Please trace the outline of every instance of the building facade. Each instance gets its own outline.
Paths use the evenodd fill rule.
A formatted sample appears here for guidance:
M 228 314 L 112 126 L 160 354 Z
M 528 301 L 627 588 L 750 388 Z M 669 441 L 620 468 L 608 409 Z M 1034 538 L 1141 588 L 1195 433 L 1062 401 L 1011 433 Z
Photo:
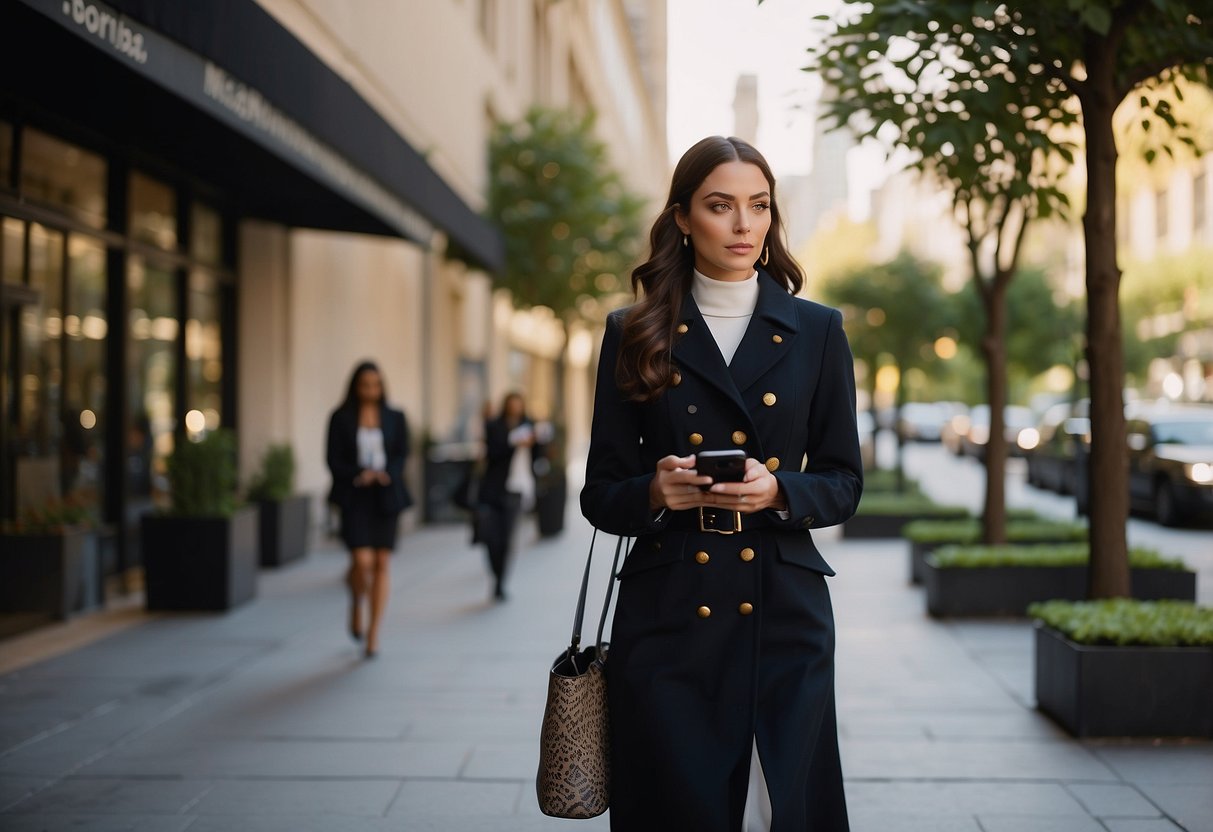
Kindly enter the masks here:
M 226 0 L 188 5 L 164 0 L 19 0 L 4 12 L 9 40 L 0 92 L 0 229 L 3 384 L 0 445 L 0 519 L 55 497 L 72 496 L 118 530 L 110 563 L 119 572 L 137 563 L 136 518 L 166 500 L 165 460 L 175 444 L 223 427 L 237 432 L 243 481 L 271 443 L 289 443 L 296 450 L 298 487 L 321 499 L 328 486 L 322 446 L 327 419 L 358 359 L 373 358 L 383 367 L 390 397 L 410 417 L 416 449 L 473 435 L 486 400 L 522 386 L 540 411 L 555 388 L 568 392 L 570 419 L 585 419 L 587 349 L 568 350 L 579 361 L 555 362 L 566 347 L 560 327 L 542 326 L 543 309 L 520 313 L 492 285 L 504 249 L 497 229 L 483 217 L 488 137 L 495 122 L 519 118 L 532 104 L 594 110 L 615 162 L 634 189 L 659 196 L 667 178 L 664 124 L 664 0 L 443 0 L 369 5 L 348 0 Z M 552 384 L 553 367 L 563 364 L 576 383 Z M 408 474 L 422 494 L 420 459 Z

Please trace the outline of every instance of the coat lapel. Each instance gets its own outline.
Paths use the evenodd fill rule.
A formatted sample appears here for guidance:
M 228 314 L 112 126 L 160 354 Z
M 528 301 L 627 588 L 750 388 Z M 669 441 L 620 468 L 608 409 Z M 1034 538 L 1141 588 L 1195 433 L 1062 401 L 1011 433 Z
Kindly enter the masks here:
M 692 295 L 688 292 L 683 301 L 680 326 L 686 326 L 686 331 L 678 336 L 672 351 L 676 369 L 693 371 L 707 382 L 736 403 L 744 411 L 744 406 L 717 344 L 706 324 Z
M 728 368 L 737 391 L 744 392 L 785 356 L 790 355 L 798 330 L 794 297 L 789 294 L 765 272 L 759 269 L 759 295 L 753 316 Z

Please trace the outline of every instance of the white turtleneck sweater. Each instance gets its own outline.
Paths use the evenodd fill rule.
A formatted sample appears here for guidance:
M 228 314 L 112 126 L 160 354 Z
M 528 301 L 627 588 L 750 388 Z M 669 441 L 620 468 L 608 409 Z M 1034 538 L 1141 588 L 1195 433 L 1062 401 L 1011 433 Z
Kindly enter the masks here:
M 756 306 L 759 290 L 757 270 L 748 278 L 741 281 L 724 281 L 711 278 L 695 269 L 693 273 L 692 295 L 725 361 L 726 365 L 730 363 L 744 335 Z

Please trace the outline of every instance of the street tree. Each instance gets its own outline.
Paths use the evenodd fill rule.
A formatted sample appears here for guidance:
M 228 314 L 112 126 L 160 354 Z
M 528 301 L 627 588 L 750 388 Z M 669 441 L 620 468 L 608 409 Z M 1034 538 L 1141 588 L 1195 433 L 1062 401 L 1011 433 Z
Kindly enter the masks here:
M 897 368 L 898 376 L 895 422 L 899 419 L 905 396 L 905 378 L 907 370 L 927 368 L 936 358 L 933 344 L 946 328 L 949 320 L 950 297 L 941 288 L 941 269 L 936 265 L 918 259 L 907 253 L 903 253 L 885 264 L 867 264 L 836 272 L 823 283 L 823 298 L 843 310 L 844 323 L 853 352 L 868 368 L 867 376 L 874 410 L 876 374 L 882 360 Z M 896 470 L 898 491 L 904 488 L 902 439 L 898 431 Z
M 818 47 L 809 50 L 829 90 L 824 117 L 833 119 L 836 127 L 848 125 L 864 137 L 878 138 L 909 152 L 908 166 L 935 180 L 950 193 L 955 213 L 966 239 L 973 297 L 980 303 L 972 322 L 980 321 L 980 337 L 970 340 L 987 367 L 985 398 L 990 407 L 990 431 L 984 459 L 986 477 L 983 513 L 983 539 L 991 545 L 1006 542 L 1006 467 L 1005 408 L 1008 402 L 1008 291 L 1016 273 L 1030 221 L 1066 207 L 1067 200 L 1057 181 L 1062 169 L 1056 153 L 1071 151 L 1043 133 L 1038 113 L 1021 105 L 1031 92 L 1021 88 L 1026 79 L 999 70 L 1005 62 L 987 40 L 966 35 L 973 21 L 972 3 L 930 4 L 889 0 L 874 0 L 859 14 L 847 9 Z M 1055 122 L 1074 118 L 1059 108 Z
M 890 93 L 933 102 L 965 87 L 991 94 L 981 112 L 1000 141 L 1019 143 L 1026 134 L 1037 131 L 1047 146 L 1065 139 L 1065 127 L 1078 116 L 1082 129 L 1086 184 L 1083 221 L 1087 299 L 1086 350 L 1091 400 L 1092 441 L 1088 475 L 1093 489 L 1090 518 L 1091 558 L 1088 592 L 1093 597 L 1126 596 L 1130 590 L 1125 528 L 1128 500 L 1123 400 L 1124 362 L 1119 303 L 1120 271 L 1117 260 L 1116 215 L 1116 167 L 1118 152 L 1112 116 L 1127 96 L 1138 96 L 1146 124 L 1169 129 L 1177 141 L 1192 143 L 1190 126 L 1176 117 L 1174 103 L 1182 96 L 1181 81 L 1207 84 L 1213 57 L 1213 0 L 1073 0 L 1017 6 L 968 0 L 875 0 L 867 5 L 878 18 L 837 47 L 837 60 L 853 65 L 855 54 L 880 54 L 911 81 L 907 88 Z M 974 96 L 957 105 L 982 107 L 980 96 Z M 866 73 L 880 74 L 884 67 L 872 65 Z M 1057 152 L 1065 156 L 1070 150 L 1058 144 Z
M 641 212 L 646 201 L 630 192 L 610 163 L 606 146 L 594 134 L 594 115 L 578 115 L 566 110 L 533 108 L 518 122 L 496 124 L 490 137 L 488 213 L 502 231 L 505 241 L 505 266 L 499 280 L 520 307 L 547 306 L 567 323 L 584 299 L 622 291 L 627 284 L 625 272 L 633 262 L 641 241 Z

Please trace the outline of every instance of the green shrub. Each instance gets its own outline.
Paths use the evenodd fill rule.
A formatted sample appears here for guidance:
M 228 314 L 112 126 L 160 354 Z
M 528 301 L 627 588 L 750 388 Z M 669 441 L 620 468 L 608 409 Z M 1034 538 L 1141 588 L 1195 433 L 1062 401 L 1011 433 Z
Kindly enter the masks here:
M 15 520 L 0 521 L 0 533 L 18 535 L 52 535 L 63 534 L 74 529 L 86 529 L 94 526 L 94 519 L 88 502 L 78 493 L 59 498 L 50 498 L 40 505 L 28 507 L 21 510 Z
M 1054 521 L 1020 515 L 1010 517 L 1007 524 L 1007 540 L 1014 543 L 1053 542 L 1074 542 L 1087 540 L 1087 529 L 1084 524 L 1067 521 Z M 907 524 L 902 535 L 913 543 L 972 545 L 980 542 L 982 533 L 981 520 L 975 518 L 962 520 L 920 520 Z
M 251 501 L 280 501 L 288 499 L 294 492 L 295 459 L 292 448 L 289 444 L 270 444 L 263 457 L 258 471 L 254 476 L 248 487 L 248 496 Z
M 897 493 L 896 471 L 888 469 L 872 469 L 864 472 L 864 494 L 885 493 Z M 922 493 L 918 481 L 906 475 L 903 480 L 903 493 Z
M 950 545 L 936 550 L 928 557 L 937 568 L 978 568 L 1011 566 L 1038 567 L 1066 567 L 1087 565 L 1089 558 L 1089 543 L 1078 543 L 986 546 L 982 545 L 963 546 Z M 1129 552 L 1129 560 L 1131 568 L 1182 570 L 1188 568 L 1182 560 L 1162 557 L 1156 550 L 1133 547 Z
M 1199 607 L 1191 602 L 1167 600 L 1145 601 L 1118 598 L 1105 600 L 1076 602 L 1052 601 L 1032 604 L 1028 609 L 1028 614 L 1062 633 L 1074 642 L 1087 645 L 1198 646 L 1213 647 L 1213 607 Z
M 857 514 L 866 515 L 916 515 L 925 517 L 948 518 L 965 518 L 970 513 L 962 507 L 950 505 L 941 505 L 920 493 L 867 493 L 866 489 L 857 509 Z
M 230 516 L 236 508 L 236 456 L 234 435 L 229 430 L 215 430 L 199 441 L 178 441 L 168 460 L 168 473 L 171 497 L 171 513 L 175 515 L 197 517 Z

